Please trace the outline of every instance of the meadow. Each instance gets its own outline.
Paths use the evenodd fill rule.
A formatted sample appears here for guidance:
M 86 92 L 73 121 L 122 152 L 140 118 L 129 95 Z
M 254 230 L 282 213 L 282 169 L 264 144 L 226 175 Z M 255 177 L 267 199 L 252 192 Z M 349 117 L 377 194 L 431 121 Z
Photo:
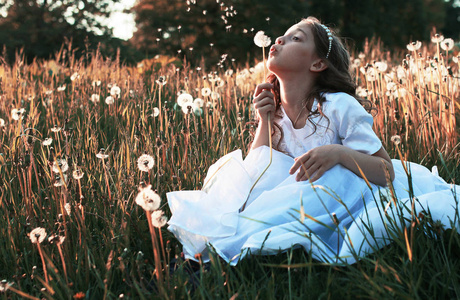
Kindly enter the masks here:
M 167 299 L 332 299 L 339 298 L 460 299 L 460 236 L 455 230 L 446 230 L 428 218 L 413 220 L 408 231 L 394 231 L 393 243 L 352 265 L 328 265 L 313 260 L 308 252 L 298 249 L 274 256 L 253 256 L 232 267 L 214 256 L 210 263 L 191 272 L 181 259 L 181 247 L 164 225 L 170 215 L 164 194 L 171 191 L 201 188 L 208 167 L 220 157 L 238 148 L 247 154 L 256 125 L 251 105 L 254 86 L 263 81 L 263 62 L 254 62 L 240 68 L 224 54 L 218 66 L 206 68 L 203 63 L 191 66 L 187 61 L 163 56 L 141 62 L 136 66 L 126 66 L 117 59 L 111 60 L 94 51 L 77 60 L 70 46 L 56 53 L 53 59 L 26 64 L 19 52 L 14 64 L 0 64 L 0 264 L 0 295 L 1 299 Z M 363 52 L 353 54 L 352 65 L 358 86 L 358 95 L 374 103 L 374 128 L 391 157 L 418 163 L 430 168 L 436 166 L 440 176 L 450 183 L 460 183 L 459 129 L 460 61 L 459 50 L 436 35 L 430 44 L 409 43 L 407 51 L 392 53 L 376 42 L 366 44 Z M 156 192 L 161 202 L 153 219 L 137 202 L 136 197 L 146 189 L 151 193 Z M 178 269 L 170 274 L 169 265 L 174 258 Z

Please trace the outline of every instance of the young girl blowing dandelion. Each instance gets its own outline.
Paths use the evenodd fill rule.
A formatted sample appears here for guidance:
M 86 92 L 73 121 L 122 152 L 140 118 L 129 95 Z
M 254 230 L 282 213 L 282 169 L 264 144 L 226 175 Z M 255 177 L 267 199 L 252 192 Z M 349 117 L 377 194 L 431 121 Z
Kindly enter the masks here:
M 355 85 L 349 70 L 349 53 L 331 30 L 314 18 L 310 17 L 293 26 L 271 46 L 267 63 L 269 72 L 268 82 L 256 86 L 253 102 L 259 122 L 251 150 L 243 161 L 241 149 L 227 154 L 210 167 L 202 191 L 180 191 L 167 193 L 168 201 L 172 214 L 168 228 L 182 244 L 186 258 L 194 260 L 197 255 L 204 261 L 208 260 L 211 247 L 225 260 L 233 265 L 248 254 L 275 254 L 295 246 L 302 246 L 311 253 L 314 259 L 326 262 L 354 263 L 360 257 L 388 243 L 388 218 L 381 216 L 392 216 L 401 213 L 408 220 L 417 212 L 430 211 L 432 218 L 449 227 L 454 223 L 457 206 L 455 188 L 420 165 L 391 160 L 372 128 L 373 117 L 365 110 L 366 102 L 355 95 Z M 268 164 L 270 155 L 269 136 L 273 137 L 273 154 L 271 166 L 258 179 Z M 407 209 L 387 200 L 397 198 Z M 408 179 L 407 168 L 412 174 Z

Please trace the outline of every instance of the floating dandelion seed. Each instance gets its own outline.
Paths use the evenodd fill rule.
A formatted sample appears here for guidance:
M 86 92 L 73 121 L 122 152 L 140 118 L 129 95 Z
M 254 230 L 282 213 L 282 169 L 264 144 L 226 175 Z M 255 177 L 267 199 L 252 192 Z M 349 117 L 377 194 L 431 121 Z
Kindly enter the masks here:
M 4 119 L 0 118 L 0 127 L 4 127 L 5 126 L 5 122 Z
M 149 170 L 153 168 L 155 162 L 153 157 L 152 156 L 147 154 L 143 154 L 138 158 L 137 162 L 139 170 L 143 172 L 149 172 Z
M 105 149 L 103 148 L 101 148 L 99 152 L 99 153 L 96 154 L 96 157 L 100 159 L 104 159 L 108 158 L 108 155 L 105 154 Z
M 266 35 L 265 35 L 264 31 L 258 31 L 254 37 L 254 43 L 259 47 L 264 48 L 270 46 L 271 42 L 271 38 Z
M 25 110 L 24 108 L 18 109 L 14 108 L 14 110 L 13 108 L 11 112 L 12 118 L 12 119 L 17 121 L 23 119 L 24 116 L 23 116 L 25 112 Z
M 115 85 L 111 87 L 110 91 L 110 95 L 114 97 L 116 96 L 118 97 L 120 95 L 121 91 L 120 87 L 119 87 Z
M 115 97 L 109 96 L 105 99 L 105 103 L 108 105 L 110 105 L 114 104 L 115 99 L 113 98 Z
M 69 167 L 67 161 L 64 159 L 58 159 L 56 160 L 55 160 L 52 167 L 52 171 L 57 174 L 61 174 L 60 173 L 61 170 L 63 173 L 67 171 Z
M 72 174 L 73 178 L 76 180 L 81 180 L 79 179 L 83 178 L 84 174 L 80 168 L 78 168 L 74 170 Z
M 443 41 L 444 40 L 444 36 L 441 34 L 442 35 L 438 34 L 435 34 L 432 38 L 431 36 L 431 41 L 434 43 L 439 43 Z
M 454 44 L 455 44 L 453 39 L 449 38 L 445 39 L 440 43 L 440 46 L 443 50 L 448 51 L 452 50 L 454 46 Z
M 43 242 L 46 236 L 46 231 L 44 228 L 38 227 L 34 229 L 29 233 L 29 237 L 32 243 L 39 243 L 39 244 Z
M 100 96 L 97 94 L 92 94 L 91 98 L 89 99 L 94 103 L 98 103 L 100 99 Z
M 155 117 L 159 116 L 160 111 L 158 107 L 154 107 L 153 110 L 152 116 Z
M 182 107 L 187 104 L 193 102 L 193 98 L 190 94 L 186 93 L 181 93 L 177 99 L 177 104 Z
M 143 188 L 139 188 L 139 192 L 135 199 L 135 202 L 145 210 L 150 212 L 154 211 L 158 209 L 161 203 L 161 197 L 151 189 L 151 185 L 146 186 L 148 187 Z
M 399 135 L 395 135 L 391 137 L 391 142 L 395 144 L 395 145 L 399 145 L 401 141 L 401 137 Z
M 156 210 L 151 213 L 152 224 L 153 226 L 159 228 L 163 227 L 167 223 L 168 219 L 164 214 L 165 213 L 161 210 Z
M 52 138 L 46 138 L 46 139 L 42 141 L 42 145 L 45 146 L 50 146 L 53 140 Z
M 1 292 L 5 292 L 14 284 L 12 283 L 7 282 L 7 280 L 2 280 L 0 283 L 0 294 Z

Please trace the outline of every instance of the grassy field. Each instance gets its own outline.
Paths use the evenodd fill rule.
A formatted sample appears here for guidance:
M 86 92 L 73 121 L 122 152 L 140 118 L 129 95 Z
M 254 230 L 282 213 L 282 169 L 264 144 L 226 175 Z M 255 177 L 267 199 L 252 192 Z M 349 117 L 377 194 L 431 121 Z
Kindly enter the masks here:
M 14 64 L 0 66 L 0 267 L 0 299 L 110 299 L 117 298 L 140 299 L 165 298 L 242 299 L 328 299 L 343 298 L 460 299 L 460 235 L 453 230 L 445 230 L 428 218 L 413 223 L 406 237 L 403 232 L 395 232 L 392 244 L 355 264 L 347 266 L 326 265 L 312 260 L 308 253 L 298 249 L 274 256 L 255 256 L 232 268 L 214 256 L 210 265 L 200 267 L 192 277 L 180 258 L 181 247 L 164 226 L 158 229 L 135 200 L 140 188 L 150 185 L 162 199 L 159 209 L 169 216 L 165 193 L 177 190 L 200 189 L 208 167 L 224 154 L 239 148 L 247 153 L 255 127 L 250 103 L 254 87 L 263 80 L 263 64 L 253 64 L 238 69 L 231 60 L 224 57 L 219 68 L 192 67 L 185 62 L 165 57 L 145 61 L 133 68 L 91 52 L 77 61 L 71 49 L 64 49 L 53 59 L 26 64 L 19 55 Z M 458 52 L 441 50 L 438 43 L 426 45 L 409 44 L 412 51 L 393 57 L 379 45 L 366 45 L 365 52 L 353 55 L 353 67 L 361 96 L 371 100 L 375 105 L 374 129 L 392 157 L 416 162 L 428 167 L 437 166 L 440 174 L 446 181 L 459 184 L 460 180 L 458 147 L 459 143 L 459 61 Z M 178 259 L 178 270 L 170 275 L 167 264 L 174 258 Z M 400 135 L 401 156 L 391 139 Z M 142 154 L 148 154 L 147 160 L 138 162 Z

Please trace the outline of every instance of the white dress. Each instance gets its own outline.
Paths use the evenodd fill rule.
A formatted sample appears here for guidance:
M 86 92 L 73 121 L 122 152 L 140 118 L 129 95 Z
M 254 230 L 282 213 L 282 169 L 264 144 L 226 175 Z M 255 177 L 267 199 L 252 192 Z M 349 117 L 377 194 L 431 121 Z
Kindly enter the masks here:
M 412 176 L 413 197 L 410 197 L 408 179 L 401 161 L 393 160 L 395 175 L 393 186 L 397 201 L 392 201 L 390 189 L 371 184 L 340 165 L 336 165 L 311 185 L 308 181 L 296 182 L 295 175 L 288 175 L 295 158 L 315 147 L 330 144 L 342 144 L 355 150 L 372 155 L 381 148 L 381 143 L 372 129 L 372 118 L 354 98 L 344 93 L 327 94 L 322 110 L 326 118 L 318 116 L 312 119 L 315 125 L 308 121 L 303 129 L 294 129 L 290 120 L 284 113 L 276 121 L 283 129 L 284 136 L 279 147 L 282 152 L 273 150 L 272 164 L 261 178 L 248 197 L 251 187 L 268 164 L 270 149 L 265 146 L 252 150 L 244 160 L 240 149 L 223 156 L 209 168 L 202 190 L 167 192 L 168 203 L 172 214 L 168 228 L 182 244 L 186 258 L 194 259 L 196 254 L 201 253 L 203 261 L 207 260 L 211 248 L 232 265 L 248 254 L 276 254 L 291 247 L 302 246 L 317 260 L 330 263 L 354 263 L 361 257 L 373 252 L 389 243 L 390 232 L 409 224 L 412 216 L 429 211 L 434 220 L 440 220 L 446 228 L 460 228 L 456 210 L 460 207 L 455 199 L 460 199 L 460 186 L 450 185 L 421 165 L 410 163 L 405 163 Z M 241 211 L 242 205 L 247 201 L 245 209 Z

